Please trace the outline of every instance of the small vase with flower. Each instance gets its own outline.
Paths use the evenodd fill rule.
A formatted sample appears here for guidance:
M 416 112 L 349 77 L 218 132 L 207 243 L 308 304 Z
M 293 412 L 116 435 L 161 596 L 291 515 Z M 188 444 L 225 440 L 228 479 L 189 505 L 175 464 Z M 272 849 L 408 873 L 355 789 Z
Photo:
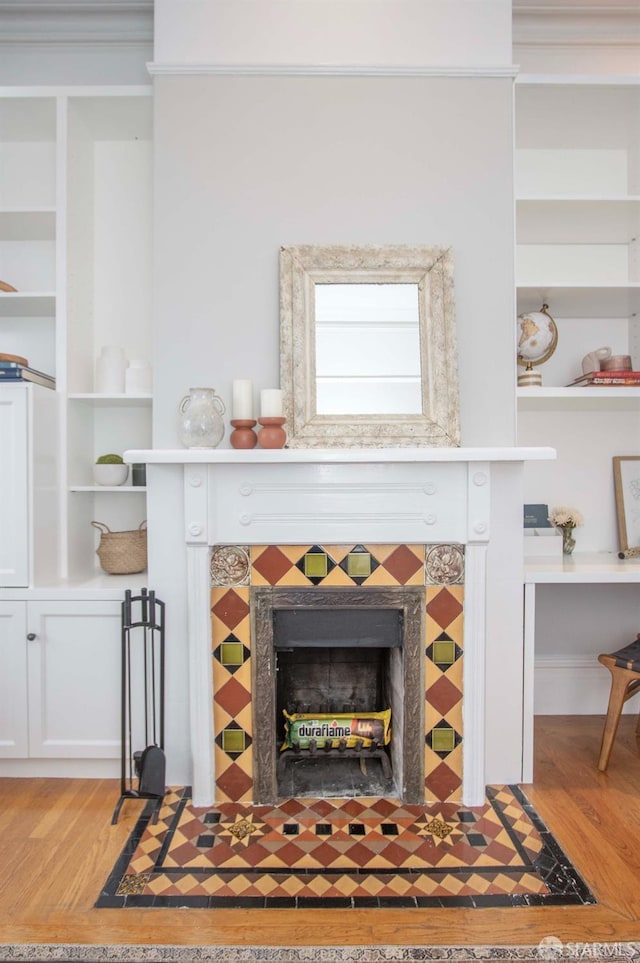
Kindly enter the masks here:
M 576 543 L 574 535 L 574 529 L 583 524 L 584 520 L 582 515 L 577 509 L 561 506 L 552 509 L 549 514 L 548 518 L 549 522 L 561 532 L 563 543 L 563 555 L 570 555 L 573 553 Z

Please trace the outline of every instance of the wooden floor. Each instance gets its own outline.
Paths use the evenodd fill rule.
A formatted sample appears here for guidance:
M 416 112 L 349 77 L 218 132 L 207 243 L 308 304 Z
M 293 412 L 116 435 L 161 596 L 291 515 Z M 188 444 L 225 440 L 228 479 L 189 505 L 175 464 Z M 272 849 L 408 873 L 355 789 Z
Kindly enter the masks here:
M 524 787 L 528 797 L 597 897 L 597 906 L 492 909 L 392 910 L 233 910 L 93 909 L 93 904 L 141 809 L 138 803 L 127 801 L 117 827 L 109 823 L 119 786 L 110 781 L 0 779 L 0 943 L 136 943 L 266 945 L 404 944 L 409 945 L 534 945 L 550 934 L 565 942 L 624 942 L 640 940 L 640 751 L 635 735 L 635 716 L 623 718 L 608 773 L 599 773 L 596 766 L 602 727 L 601 717 L 542 717 L 537 720 L 535 784 Z

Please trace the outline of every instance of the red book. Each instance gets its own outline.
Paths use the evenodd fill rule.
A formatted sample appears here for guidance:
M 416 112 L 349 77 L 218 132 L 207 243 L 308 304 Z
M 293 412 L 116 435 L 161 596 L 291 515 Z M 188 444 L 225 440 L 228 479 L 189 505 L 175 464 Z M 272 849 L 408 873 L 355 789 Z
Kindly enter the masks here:
M 568 385 L 569 387 L 594 385 L 607 386 L 640 386 L 640 371 L 626 370 L 613 370 L 607 371 L 590 372 L 576 379 Z

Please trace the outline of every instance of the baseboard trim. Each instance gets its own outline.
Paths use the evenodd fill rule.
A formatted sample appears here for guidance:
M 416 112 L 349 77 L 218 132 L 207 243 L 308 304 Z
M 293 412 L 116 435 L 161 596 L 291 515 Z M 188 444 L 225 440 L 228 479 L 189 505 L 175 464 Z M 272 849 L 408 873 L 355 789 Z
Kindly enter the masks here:
M 606 713 L 610 687 L 610 674 L 597 660 L 596 656 L 574 656 L 564 654 L 555 656 L 536 657 L 534 668 L 534 711 L 536 715 L 602 715 Z M 630 700 L 623 711 L 630 714 L 637 713 L 640 706 L 635 700 Z

